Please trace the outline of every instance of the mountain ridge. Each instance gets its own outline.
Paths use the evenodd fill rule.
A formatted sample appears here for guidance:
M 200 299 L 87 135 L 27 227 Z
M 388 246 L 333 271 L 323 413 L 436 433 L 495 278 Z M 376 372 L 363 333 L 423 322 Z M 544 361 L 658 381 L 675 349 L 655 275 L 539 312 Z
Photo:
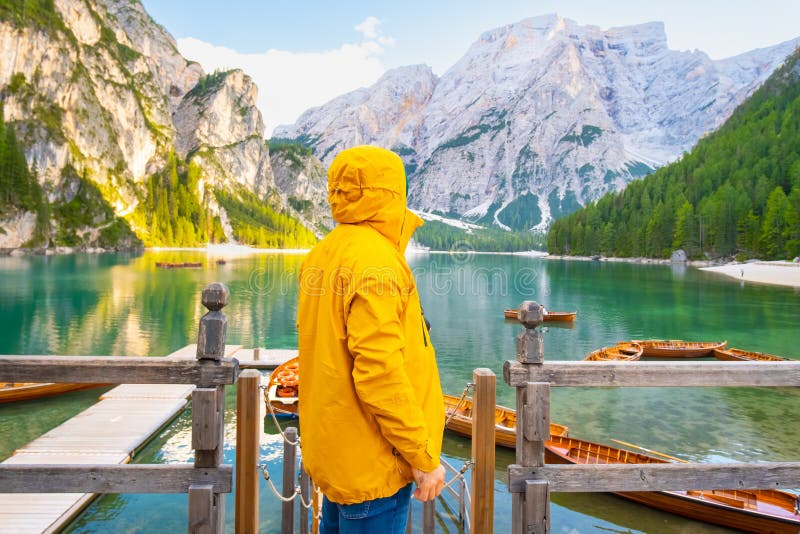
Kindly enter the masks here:
M 325 164 L 339 149 L 361 143 L 372 143 L 396 150 L 407 164 L 412 208 L 471 218 L 507 227 L 515 220 L 515 229 L 544 228 L 550 221 L 609 191 L 621 189 L 631 181 L 680 156 L 702 136 L 718 127 L 731 111 L 767 77 L 800 41 L 795 40 L 715 62 L 701 51 L 683 52 L 669 50 L 662 22 L 602 29 L 596 26 L 584 26 L 555 15 L 530 18 L 484 32 L 459 61 L 438 78 L 417 68 L 401 67 L 388 72 L 372 87 L 346 94 L 305 112 L 294 125 L 279 126 L 273 135 L 304 141 Z M 370 121 L 360 118 L 378 116 L 387 120 L 402 116 L 391 135 L 370 128 Z M 405 101 L 425 102 L 401 115 Z

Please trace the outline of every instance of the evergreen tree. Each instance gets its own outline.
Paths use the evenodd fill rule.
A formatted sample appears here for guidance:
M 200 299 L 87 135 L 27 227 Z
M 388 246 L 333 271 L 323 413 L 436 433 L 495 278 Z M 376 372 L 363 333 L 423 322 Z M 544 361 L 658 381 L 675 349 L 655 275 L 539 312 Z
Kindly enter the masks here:
M 767 205 L 761 229 L 761 236 L 762 246 L 769 259 L 778 259 L 783 257 L 785 251 L 787 226 L 786 221 L 786 216 L 789 205 L 787 197 L 780 187 L 776 187 L 770 195 L 767 201 Z
M 797 250 L 796 212 L 794 198 L 788 200 L 785 193 L 800 188 L 800 73 L 800 50 L 797 50 L 752 96 L 739 107 L 718 131 L 700 140 L 693 150 L 674 163 L 660 169 L 646 178 L 632 182 L 622 192 L 614 192 L 552 224 L 547 240 L 549 252 L 555 253 L 586 254 L 595 249 L 586 240 L 601 239 L 603 252 L 620 256 L 666 256 L 671 248 L 683 247 L 693 258 L 704 254 L 713 257 L 733 255 L 739 252 L 749 255 L 765 254 L 769 257 L 793 256 Z

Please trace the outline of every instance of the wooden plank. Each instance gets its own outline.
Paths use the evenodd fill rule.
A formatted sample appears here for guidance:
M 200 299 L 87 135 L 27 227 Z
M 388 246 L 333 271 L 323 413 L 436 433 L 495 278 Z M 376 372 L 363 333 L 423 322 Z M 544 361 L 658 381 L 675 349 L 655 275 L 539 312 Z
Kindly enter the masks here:
M 545 534 L 550 532 L 550 504 L 549 487 L 547 481 L 527 481 L 525 485 L 525 508 L 524 531 L 533 534 Z
M 239 377 L 237 388 L 236 464 L 235 526 L 235 533 L 240 534 L 259 534 L 259 492 L 260 472 L 257 467 L 260 449 L 261 418 L 260 409 L 262 398 L 260 389 L 261 375 L 259 371 L 251 369 L 243 371 Z
M 795 488 L 800 486 L 800 462 L 762 463 L 689 464 L 676 463 L 656 464 L 632 464 L 548 465 L 540 467 L 509 466 L 509 491 L 522 492 L 526 490 L 525 481 L 530 480 L 542 480 L 550 482 L 550 492 L 662 491 L 726 489 L 762 489 Z
M 217 395 L 217 388 L 196 388 L 192 393 L 192 448 L 196 450 L 213 450 L 218 446 L 219 440 L 217 416 L 218 418 Z
M 186 493 L 193 484 L 209 485 L 217 492 L 230 492 L 232 488 L 232 466 L 227 465 L 214 469 L 200 469 L 191 464 L 168 464 L 150 465 L 128 464 L 119 465 L 99 464 L 12 464 L 2 463 L 0 467 L 0 485 L 6 493 L 73 493 L 77 492 L 102 493 Z
M 493 532 L 494 510 L 495 431 L 496 379 L 495 374 L 488 368 L 478 368 L 473 371 L 473 381 L 475 385 L 475 393 L 473 399 L 472 456 L 473 463 L 472 474 L 472 490 L 471 523 L 473 532 L 489 533 Z
M 119 453 L 129 454 L 137 449 L 145 441 L 159 430 L 184 408 L 186 401 L 170 399 L 142 399 L 138 401 L 124 400 L 104 400 L 84 411 L 18 450 L 24 452 L 62 452 L 75 451 Z
M 0 356 L 0 381 L 17 382 L 60 382 L 121 384 L 125 383 L 148 384 L 192 384 L 215 385 L 233 384 L 238 376 L 238 363 L 235 359 L 229 360 L 222 360 L 211 365 L 189 360 L 157 358 L 140 358 L 112 356 Z
M 525 365 L 515 361 L 505 361 L 503 373 L 504 379 L 511 387 L 524 387 L 527 382 L 550 382 L 552 386 L 584 387 L 590 386 L 647 387 L 684 387 L 707 386 L 733 387 L 740 386 L 800 386 L 800 361 L 760 362 L 739 362 L 717 361 L 694 362 L 682 361 L 591 362 L 581 361 L 550 361 L 540 365 Z
M 184 400 L 190 395 L 195 386 L 186 384 L 171 385 L 167 384 L 122 384 L 106 392 L 99 397 L 102 400 L 128 400 L 155 399 L 175 399 Z
M 192 486 L 189 490 L 189 521 L 188 532 L 192 534 L 210 534 L 215 532 L 216 523 L 214 519 L 213 502 L 213 487 L 209 485 Z
M 82 465 L 89 464 L 122 464 L 130 461 L 130 455 L 123 453 L 89 452 L 60 451 L 50 452 L 21 452 L 17 451 L 10 457 L 5 460 L 1 465 L 56 464 Z

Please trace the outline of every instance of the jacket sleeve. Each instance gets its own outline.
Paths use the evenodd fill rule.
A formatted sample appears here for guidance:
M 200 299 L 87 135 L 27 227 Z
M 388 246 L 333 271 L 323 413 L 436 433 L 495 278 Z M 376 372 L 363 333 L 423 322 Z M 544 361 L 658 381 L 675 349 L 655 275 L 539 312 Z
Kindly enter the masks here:
M 422 409 L 416 398 L 404 366 L 405 337 L 401 316 L 403 301 L 400 287 L 392 276 L 369 276 L 362 279 L 353 296 L 346 321 L 348 349 L 353 357 L 353 376 L 356 392 L 366 410 L 375 417 L 382 433 L 400 455 L 412 466 L 425 472 L 431 471 L 438 467 L 440 460 L 431 456 L 428 450 L 429 434 Z

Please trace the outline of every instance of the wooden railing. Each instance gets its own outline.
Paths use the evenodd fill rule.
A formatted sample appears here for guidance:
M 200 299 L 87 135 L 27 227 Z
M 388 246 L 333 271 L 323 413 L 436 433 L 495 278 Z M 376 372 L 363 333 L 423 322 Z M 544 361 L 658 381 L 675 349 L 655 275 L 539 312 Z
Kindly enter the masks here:
M 778 386 L 800 386 L 800 362 L 606 362 L 544 361 L 541 333 L 536 330 L 543 320 L 542 308 L 535 302 L 527 301 L 520 304 L 519 319 L 525 328 L 517 337 L 517 360 L 504 363 L 503 375 L 507 384 L 517 389 L 517 431 L 516 464 L 509 466 L 509 489 L 512 494 L 512 530 L 514 534 L 531 533 L 546 533 L 550 531 L 549 493 L 554 492 L 593 492 L 703 490 L 728 488 L 749 489 L 800 488 L 800 462 L 766 463 L 685 464 L 681 463 L 649 464 L 545 465 L 545 443 L 549 436 L 550 414 L 550 387 L 609 387 Z
M 196 360 L 188 360 L 126 357 L 38 356 L 0 356 L 0 381 L 17 382 L 60 382 L 116 384 L 196 384 L 192 397 L 192 446 L 195 451 L 195 464 L 146 465 L 142 464 L 46 465 L 0 464 L 0 492 L 11 493 L 189 493 L 188 532 L 224 533 L 225 500 L 223 495 L 232 491 L 233 466 L 222 464 L 224 440 L 225 386 L 235 384 L 239 375 L 238 360 L 224 358 L 227 319 L 221 311 L 229 299 L 229 290 L 221 283 L 212 283 L 202 291 L 202 303 L 209 310 L 200 320 Z M 260 418 L 258 414 L 258 371 L 242 373 L 248 385 L 240 388 L 239 394 L 250 392 L 245 404 L 255 405 L 241 422 L 247 425 L 239 449 L 248 441 L 246 454 L 255 458 L 258 450 L 257 433 Z M 251 494 L 241 502 L 242 524 L 237 513 L 237 532 L 257 532 L 257 504 Z M 257 469 L 244 461 L 237 468 L 247 469 L 253 473 L 237 473 L 239 488 L 257 488 Z M 236 511 L 240 511 L 239 498 Z

